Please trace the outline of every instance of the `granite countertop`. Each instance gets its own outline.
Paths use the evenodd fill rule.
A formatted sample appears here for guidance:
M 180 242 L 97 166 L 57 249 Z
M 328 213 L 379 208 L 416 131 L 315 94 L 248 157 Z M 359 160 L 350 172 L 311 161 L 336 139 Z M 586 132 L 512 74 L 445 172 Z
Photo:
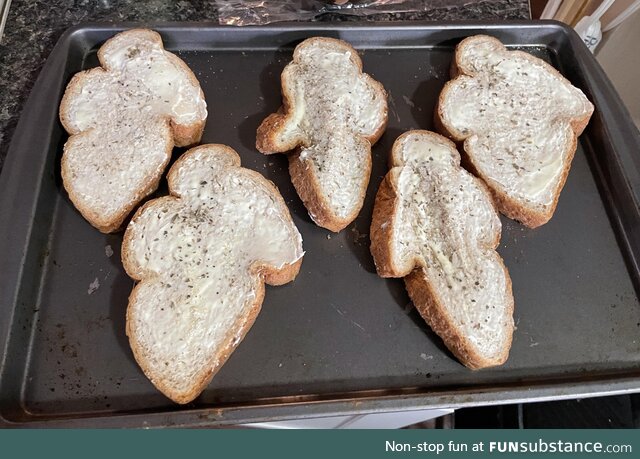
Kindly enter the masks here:
M 0 171 L 9 149 L 9 144 L 24 104 L 41 68 L 56 42 L 67 28 L 85 22 L 101 21 L 108 22 L 131 21 L 149 22 L 156 21 L 204 21 L 217 23 L 219 18 L 216 0 L 204 0 L 179 1 L 171 0 L 152 0 L 141 2 L 130 0 L 13 0 L 10 9 L 3 38 L 0 44 L 0 67 L 2 74 L 0 81 Z M 403 20 L 526 19 L 530 17 L 529 2 L 525 0 L 488 0 L 476 2 L 448 2 L 444 0 L 425 0 L 422 11 L 410 13 L 375 14 L 366 16 L 366 20 Z M 347 20 L 365 20 L 361 18 L 332 13 L 315 18 L 322 21 Z

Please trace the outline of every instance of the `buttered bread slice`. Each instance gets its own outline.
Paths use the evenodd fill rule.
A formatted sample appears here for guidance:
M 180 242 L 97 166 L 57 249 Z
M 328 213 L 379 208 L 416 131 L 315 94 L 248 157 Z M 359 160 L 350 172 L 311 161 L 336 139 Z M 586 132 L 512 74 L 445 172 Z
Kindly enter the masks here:
M 387 106 L 386 93 L 381 84 L 362 72 L 362 63 L 355 49 L 343 41 L 330 38 L 316 37 L 305 40 L 296 47 L 292 61 L 286 67 L 281 75 L 283 105 L 279 112 L 271 115 L 263 121 L 257 132 L 257 149 L 266 154 L 298 149 L 289 156 L 289 169 L 292 181 L 312 220 L 320 226 L 336 232 L 344 228 L 356 218 L 363 204 L 371 172 L 371 147 L 383 133 L 387 122 Z
M 63 183 L 73 204 L 93 226 L 106 233 L 118 230 L 129 213 L 143 198 L 155 190 L 170 158 L 174 145 L 185 146 L 196 143 L 200 140 L 207 116 L 206 104 L 199 83 L 187 65 L 175 55 L 164 50 L 160 35 L 153 31 L 144 29 L 134 29 L 119 34 L 110 39 L 99 49 L 98 56 L 101 66 L 76 74 L 68 85 L 60 106 L 60 120 L 70 136 L 64 147 L 62 162 Z
M 464 151 L 468 160 L 465 164 L 488 185 L 502 213 L 531 227 L 542 225 L 552 217 L 567 176 L 577 145 L 577 138 L 586 126 L 594 109 L 584 94 L 547 63 L 525 52 L 507 50 L 500 41 L 492 37 L 480 35 L 464 39 L 456 49 L 452 80 L 446 84 L 440 96 L 435 118 L 443 133 L 458 142 L 464 142 Z
M 122 248 L 122 259 L 126 272 L 138 282 L 130 295 L 127 313 L 127 332 L 134 355 L 145 374 L 158 389 L 177 403 L 186 403 L 198 396 L 250 329 L 261 307 L 265 292 L 264 284 L 281 285 L 294 279 L 299 270 L 303 255 L 301 237 L 277 188 L 259 173 L 240 167 L 240 158 L 234 150 L 223 145 L 204 145 L 189 150 L 178 159 L 168 173 L 170 195 L 150 201 L 138 210 L 127 227 Z
M 429 131 L 410 131 L 398 137 L 392 149 L 391 168 L 377 192 L 371 228 L 371 249 L 379 275 L 383 277 L 403 277 L 408 292 L 415 306 L 426 321 L 461 362 L 472 369 L 501 365 L 507 358 L 513 334 L 513 301 L 510 277 L 499 254 L 495 250 L 500 240 L 501 224 L 490 194 L 482 182 L 460 167 L 460 157 L 455 146 L 450 140 Z

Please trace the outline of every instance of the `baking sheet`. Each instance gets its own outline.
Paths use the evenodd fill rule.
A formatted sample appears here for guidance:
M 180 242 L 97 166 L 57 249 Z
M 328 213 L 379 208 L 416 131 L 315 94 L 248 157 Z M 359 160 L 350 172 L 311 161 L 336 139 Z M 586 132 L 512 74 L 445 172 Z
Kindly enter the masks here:
M 59 162 L 66 135 L 57 120 L 57 107 L 66 83 L 75 71 L 97 65 L 96 50 L 110 35 L 141 24 L 83 25 L 67 31 L 53 51 L 24 110 L 0 182 L 0 311 L 0 423 L 19 426 L 56 425 L 132 426 L 137 425 L 211 425 L 299 417 L 573 397 L 640 390 L 640 311 L 637 294 L 638 214 L 636 190 L 640 140 L 610 83 L 574 33 L 558 23 L 520 22 L 498 25 L 485 23 L 344 25 L 302 24 L 241 28 L 186 24 L 145 24 L 161 33 L 167 48 L 182 57 L 200 80 L 210 112 L 202 142 L 224 143 L 239 151 L 244 166 L 259 171 L 277 184 L 303 237 L 306 254 L 299 277 L 283 287 L 268 287 L 262 310 L 252 330 L 201 396 L 188 406 L 178 407 L 158 392 L 144 376 L 132 356 L 123 328 L 127 299 L 133 284 L 123 271 L 119 257 L 121 234 L 103 235 L 86 223 L 72 206 L 61 185 Z M 431 129 L 433 108 L 447 76 L 453 48 L 460 38 L 486 32 L 551 62 L 594 101 L 597 110 L 579 143 L 573 165 L 553 220 L 535 231 L 504 218 L 500 251 L 512 276 L 517 328 L 508 362 L 503 367 L 473 372 L 457 362 L 411 306 L 401 280 L 378 278 L 369 251 L 369 227 L 375 191 L 387 170 L 387 154 L 396 137 L 410 128 Z M 255 151 L 255 130 L 263 118 L 280 106 L 279 76 L 298 41 L 317 34 L 349 40 L 360 51 L 365 70 L 382 83 L 390 94 L 389 128 L 373 150 L 373 170 L 364 207 L 354 223 L 337 235 L 313 225 L 291 184 L 284 155 L 264 156 Z

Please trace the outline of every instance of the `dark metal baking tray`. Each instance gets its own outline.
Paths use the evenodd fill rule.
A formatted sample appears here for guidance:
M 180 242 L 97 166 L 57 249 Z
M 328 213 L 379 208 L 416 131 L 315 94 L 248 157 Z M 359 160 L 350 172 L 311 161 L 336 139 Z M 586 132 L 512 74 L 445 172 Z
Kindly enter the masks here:
M 375 24 L 292 24 L 263 27 L 232 28 L 196 24 L 141 24 L 159 30 L 167 46 L 186 60 L 201 82 L 211 112 L 202 141 L 228 144 L 240 153 L 244 166 L 260 171 L 278 185 L 303 236 L 306 254 L 299 277 L 286 287 L 268 288 L 263 308 L 252 330 L 202 395 L 188 406 L 176 406 L 154 389 L 133 360 L 124 331 L 125 308 L 132 283 L 122 269 L 119 257 L 121 234 L 101 235 L 73 209 L 60 183 L 59 160 L 66 136 L 57 119 L 57 105 L 72 73 L 96 65 L 96 48 L 114 33 L 140 24 L 82 25 L 66 32 L 51 54 L 23 111 L 0 182 L 0 422 L 10 426 L 201 426 L 311 416 L 474 405 L 640 391 L 640 309 L 638 301 L 640 239 L 638 203 L 640 138 L 618 96 L 590 53 L 571 30 L 556 22 L 517 23 Z M 374 195 L 387 167 L 387 154 L 394 139 L 406 129 L 432 129 L 432 111 L 447 74 L 454 45 L 463 37 L 485 32 L 550 61 L 594 102 L 596 111 L 580 142 L 569 178 L 552 222 L 533 231 L 505 218 L 500 249 L 513 280 L 517 329 L 508 363 L 499 368 L 473 372 L 458 364 L 412 308 L 400 280 L 383 280 L 376 275 L 368 247 L 368 232 Z M 339 37 L 351 42 L 362 54 L 365 70 L 384 84 L 390 95 L 389 128 L 373 150 L 373 171 L 364 208 L 355 222 L 337 236 L 312 224 L 289 180 L 285 156 L 262 156 L 253 149 L 258 122 L 280 105 L 279 75 L 299 40 L 316 35 Z

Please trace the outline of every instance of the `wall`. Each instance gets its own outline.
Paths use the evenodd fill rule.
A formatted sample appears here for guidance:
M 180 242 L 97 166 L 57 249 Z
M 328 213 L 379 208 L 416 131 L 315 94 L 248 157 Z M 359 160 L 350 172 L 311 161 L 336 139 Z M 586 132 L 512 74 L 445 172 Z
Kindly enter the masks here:
M 632 116 L 636 124 L 640 128 L 640 9 L 614 30 L 605 34 L 603 41 L 596 50 L 596 57 L 613 83 Z

